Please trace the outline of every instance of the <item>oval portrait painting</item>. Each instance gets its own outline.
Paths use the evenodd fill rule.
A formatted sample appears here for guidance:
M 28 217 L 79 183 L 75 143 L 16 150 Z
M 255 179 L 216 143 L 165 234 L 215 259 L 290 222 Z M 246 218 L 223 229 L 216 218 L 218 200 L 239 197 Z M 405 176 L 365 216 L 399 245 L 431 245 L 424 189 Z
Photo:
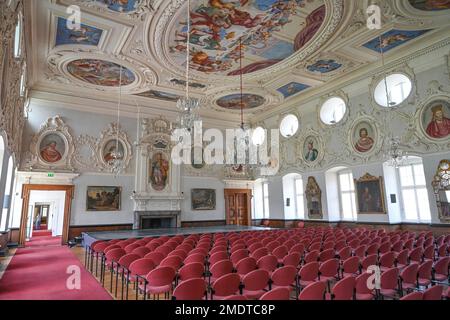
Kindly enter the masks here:
M 56 163 L 62 160 L 65 156 L 66 150 L 66 146 L 65 141 L 60 134 L 56 133 L 48 133 L 41 141 L 39 147 L 39 153 L 40 157 L 44 162 L 51 163 Z
M 312 136 L 308 136 L 305 141 L 304 143 L 303 150 L 303 156 L 305 161 L 308 162 L 315 162 L 318 158 L 321 151 L 321 150 L 317 149 L 319 148 L 319 143 L 316 137 Z
M 450 132 L 450 102 L 443 100 L 435 100 L 430 103 L 424 107 L 421 118 L 422 126 L 427 136 L 432 139 L 445 139 L 449 138 Z
M 165 189 L 167 185 L 168 181 L 169 173 L 169 162 L 164 154 L 160 152 L 156 152 L 153 156 L 150 161 L 150 169 L 149 167 L 150 176 L 149 178 L 152 188 L 157 191 L 161 191 Z
M 120 155 L 119 159 L 123 159 L 125 150 L 123 144 L 120 140 L 119 140 L 118 144 L 116 139 L 112 139 L 105 143 L 105 144 L 102 151 L 102 158 L 105 163 L 108 164 L 114 159 L 114 154 L 118 153 Z
M 366 121 L 362 121 L 355 126 L 352 135 L 353 149 L 360 153 L 368 153 L 374 148 L 376 139 L 374 127 L 370 123 Z

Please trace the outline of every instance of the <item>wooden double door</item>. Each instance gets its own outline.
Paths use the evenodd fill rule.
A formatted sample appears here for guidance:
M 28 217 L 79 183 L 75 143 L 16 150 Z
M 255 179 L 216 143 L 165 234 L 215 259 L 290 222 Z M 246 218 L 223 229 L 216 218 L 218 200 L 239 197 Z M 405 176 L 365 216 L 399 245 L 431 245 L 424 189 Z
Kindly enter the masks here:
M 227 225 L 239 225 L 250 226 L 252 221 L 251 220 L 251 203 L 252 191 L 245 189 L 225 189 L 225 201 L 226 221 Z

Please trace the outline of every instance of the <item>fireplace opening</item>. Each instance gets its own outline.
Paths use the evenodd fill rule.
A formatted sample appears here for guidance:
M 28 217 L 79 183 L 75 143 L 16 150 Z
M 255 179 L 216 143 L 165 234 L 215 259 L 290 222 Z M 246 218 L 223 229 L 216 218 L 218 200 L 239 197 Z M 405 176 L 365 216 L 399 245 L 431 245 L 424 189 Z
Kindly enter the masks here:
M 141 229 L 150 229 L 169 228 L 173 228 L 173 218 L 158 218 L 142 217 L 141 222 Z

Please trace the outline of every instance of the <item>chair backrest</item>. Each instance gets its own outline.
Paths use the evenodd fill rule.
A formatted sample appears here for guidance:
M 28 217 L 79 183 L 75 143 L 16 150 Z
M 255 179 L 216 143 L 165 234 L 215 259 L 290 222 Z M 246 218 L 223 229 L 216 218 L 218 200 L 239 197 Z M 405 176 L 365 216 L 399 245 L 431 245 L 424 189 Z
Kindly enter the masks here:
M 442 299 L 443 289 L 444 287 L 441 285 L 436 285 L 424 291 L 423 296 L 423 300 L 440 300 Z
M 123 249 L 122 247 L 116 244 L 112 244 L 114 245 L 110 245 L 106 247 L 103 249 L 103 253 L 105 254 L 112 250 L 117 249 Z
M 400 278 L 401 278 L 403 282 L 410 283 L 415 283 L 417 280 L 418 270 L 419 266 L 417 263 L 413 263 L 409 265 L 400 272 Z
M 350 257 L 352 252 L 351 247 L 347 246 L 339 250 L 337 254 L 342 261 L 343 261 L 349 258 Z
M 426 261 L 419 266 L 418 271 L 418 277 L 422 279 L 431 279 L 432 273 L 433 261 Z
M 226 274 L 232 273 L 233 269 L 233 265 L 232 262 L 227 259 L 225 260 L 219 261 L 212 265 L 209 270 L 213 277 L 218 278 Z
M 178 256 L 184 260 L 187 256 L 188 255 L 186 251 L 182 249 L 177 249 L 175 250 L 170 253 L 169 253 L 168 257 L 171 256 Z M 190 248 L 189 252 L 191 250 Z
M 405 249 L 401 251 L 397 254 L 396 260 L 397 264 L 401 264 L 404 265 L 408 264 L 408 255 L 409 253 L 408 249 Z
M 320 265 L 319 270 L 321 276 L 331 277 L 339 275 L 338 274 L 339 264 L 339 260 L 337 259 L 330 259 Z
M 163 254 L 159 252 L 151 252 L 147 254 L 143 257 L 146 258 L 150 259 L 154 262 L 155 266 L 159 265 L 164 258 L 164 254 Z
M 217 295 L 222 297 L 227 296 L 235 295 L 239 290 L 240 288 L 240 278 L 238 274 L 234 273 L 231 273 L 224 275 L 219 278 L 213 283 L 212 287 L 212 291 L 214 295 Z
M 138 255 L 142 258 L 147 254 L 151 252 L 150 249 L 144 246 L 140 246 L 140 247 L 134 249 L 131 253 Z
M 127 254 L 127 253 L 124 249 L 120 248 L 117 248 L 110 250 L 105 254 L 106 260 L 107 261 L 113 261 L 118 262 L 121 257 Z
M 360 257 L 360 258 L 364 258 L 366 251 L 366 245 L 362 245 L 358 246 L 358 247 L 354 249 L 354 255 Z
M 356 256 L 354 256 L 346 259 L 343 263 L 343 271 L 346 273 L 354 273 L 358 272 L 359 268 L 360 258 Z
M 429 245 L 424 249 L 423 254 L 424 258 L 427 259 L 432 260 L 434 257 L 435 250 L 434 245 Z
M 324 262 L 334 258 L 335 257 L 335 253 L 334 249 L 329 249 L 322 251 L 319 255 L 319 260 L 322 262 Z
M 272 255 L 266 255 L 258 260 L 257 263 L 258 268 L 270 272 L 274 271 L 277 267 L 278 263 L 278 260 L 276 256 Z
M 421 262 L 422 260 L 423 253 L 423 249 L 420 247 L 418 247 L 409 252 L 409 257 L 410 261 Z
M 119 265 L 126 268 L 129 268 L 130 264 L 136 260 L 140 259 L 141 258 L 139 255 L 132 253 L 122 256 L 118 261 Z
M 261 296 L 262 297 L 258 300 L 269 301 L 285 301 L 290 300 L 290 290 L 286 288 L 275 288 Z
M 144 276 L 148 274 L 149 272 L 155 268 L 155 263 L 150 259 L 146 258 L 142 258 L 134 261 L 130 264 L 129 269 L 132 275 L 137 275 Z
M 312 262 L 317 262 L 319 257 L 319 252 L 318 250 L 314 250 L 310 252 L 309 252 L 306 254 L 304 259 L 306 264 Z
M 204 264 L 205 262 L 205 256 L 199 253 L 195 254 L 190 254 L 185 258 L 184 263 L 184 264 L 188 264 L 191 263 L 196 262 Z
M 202 298 L 206 296 L 206 292 L 207 288 L 204 279 L 198 278 L 194 278 L 185 281 L 179 284 L 175 289 L 172 296 L 174 300 L 202 300 Z
M 371 273 L 365 272 L 355 278 L 355 287 L 356 293 L 361 294 L 373 294 L 374 290 L 369 288 L 368 284 L 368 280 L 371 275 Z
M 380 285 L 382 289 L 393 289 L 397 288 L 398 284 L 398 278 L 399 272 L 397 268 L 391 268 L 381 274 Z
M 283 265 L 286 266 L 292 266 L 296 268 L 298 267 L 301 261 L 301 254 L 297 252 L 292 252 L 285 256 L 283 260 Z
M 212 265 L 219 261 L 226 260 L 228 259 L 228 255 L 227 252 L 223 251 L 218 251 L 220 252 L 216 252 L 209 257 L 209 263 Z
M 279 259 L 280 259 L 284 258 L 288 253 L 288 248 L 286 246 L 282 245 L 277 247 L 271 253 Z
M 401 301 L 418 300 L 423 300 L 423 294 L 422 292 L 418 292 L 416 291 L 404 296 L 401 298 L 400 299 Z
M 172 267 L 168 266 L 158 266 L 157 268 L 149 272 L 146 277 L 147 280 L 151 286 L 165 286 L 171 284 L 175 280 L 176 272 Z
M 163 260 L 161 261 L 160 266 L 163 267 L 167 266 L 171 267 L 177 271 L 182 264 L 183 262 L 183 260 L 181 257 L 177 256 L 168 256 Z
M 271 277 L 271 279 L 274 285 L 279 286 L 289 286 L 293 284 L 294 284 L 297 273 L 297 271 L 296 267 L 292 266 L 284 266 L 274 271 Z
M 319 264 L 316 260 L 315 262 L 310 262 L 302 266 L 298 274 L 301 280 L 308 281 L 313 281 L 318 278 L 319 272 Z
M 361 264 L 362 268 L 366 270 L 369 267 L 375 265 L 377 265 L 378 256 L 377 254 L 373 254 L 373 255 L 368 256 L 362 259 Z
M 344 278 L 336 283 L 333 288 L 332 291 L 332 295 L 334 300 L 352 300 L 353 298 L 356 284 L 356 280 L 353 276 L 349 276 L 349 277 Z
M 261 247 L 254 251 L 250 256 L 254 258 L 258 261 L 261 258 L 268 255 L 269 254 L 269 250 L 265 247 Z
M 251 257 L 248 257 L 241 260 L 240 260 L 236 266 L 236 270 L 238 274 L 243 275 L 247 274 L 257 268 L 256 260 L 255 259 Z
M 383 254 L 381 256 L 379 260 L 380 265 L 383 267 L 390 268 L 394 266 L 395 258 L 395 253 L 391 251 Z
M 198 262 L 193 262 L 191 263 L 185 264 L 178 272 L 178 276 L 181 281 L 185 281 L 189 279 L 198 278 L 203 278 L 205 269 L 203 264 Z
M 381 254 L 384 254 L 390 251 L 392 246 L 393 245 L 389 242 L 391 241 L 386 241 L 388 242 L 384 242 L 380 245 L 379 249 L 379 253 Z
M 303 289 L 300 293 L 298 299 L 301 300 L 323 300 L 325 294 L 326 286 L 324 282 L 318 281 L 320 282 L 315 282 L 310 284 Z
M 230 259 L 233 263 L 235 265 L 241 260 L 247 257 L 248 257 L 248 251 L 246 249 L 242 249 L 233 253 L 230 257 Z
M 289 252 L 290 253 L 294 252 L 298 252 L 301 255 L 303 255 L 305 248 L 305 246 L 303 244 L 299 243 L 297 244 L 296 244 L 292 247 L 291 248 Z
M 374 243 L 370 245 L 369 245 L 366 250 L 366 254 L 368 255 L 377 254 L 380 246 L 379 245 L 378 243 Z
M 163 246 L 157 247 L 155 250 L 155 252 L 159 252 L 163 254 L 165 258 L 166 257 L 168 256 L 168 255 L 173 249 L 168 246 L 164 245 Z
M 439 274 L 446 275 L 448 276 L 448 272 L 450 260 L 450 257 L 441 257 L 443 258 L 439 258 L 437 262 L 435 263 L 434 268 L 435 272 Z
M 270 277 L 269 278 L 269 273 L 265 270 L 264 270 L 258 269 L 260 270 L 256 270 L 252 271 L 245 275 L 242 281 L 243 285 L 246 290 L 251 290 L 253 291 L 262 290 L 267 287 Z

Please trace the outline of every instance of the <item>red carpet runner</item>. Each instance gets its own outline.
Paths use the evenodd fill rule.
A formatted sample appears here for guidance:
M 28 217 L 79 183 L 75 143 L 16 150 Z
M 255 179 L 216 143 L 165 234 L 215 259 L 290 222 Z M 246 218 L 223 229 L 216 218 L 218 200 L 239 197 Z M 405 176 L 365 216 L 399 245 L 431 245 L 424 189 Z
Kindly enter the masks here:
M 0 300 L 111 300 L 112 298 L 107 292 L 87 270 L 82 265 L 78 259 L 70 250 L 67 246 L 60 246 L 61 238 L 57 237 L 42 236 L 34 238 L 23 248 L 18 249 L 6 270 L 0 282 Z M 70 290 L 67 286 L 67 281 L 69 277 L 73 278 L 73 273 L 67 273 L 68 267 L 74 267 L 80 271 L 80 289 Z M 69 284 L 74 283 L 69 280 Z

